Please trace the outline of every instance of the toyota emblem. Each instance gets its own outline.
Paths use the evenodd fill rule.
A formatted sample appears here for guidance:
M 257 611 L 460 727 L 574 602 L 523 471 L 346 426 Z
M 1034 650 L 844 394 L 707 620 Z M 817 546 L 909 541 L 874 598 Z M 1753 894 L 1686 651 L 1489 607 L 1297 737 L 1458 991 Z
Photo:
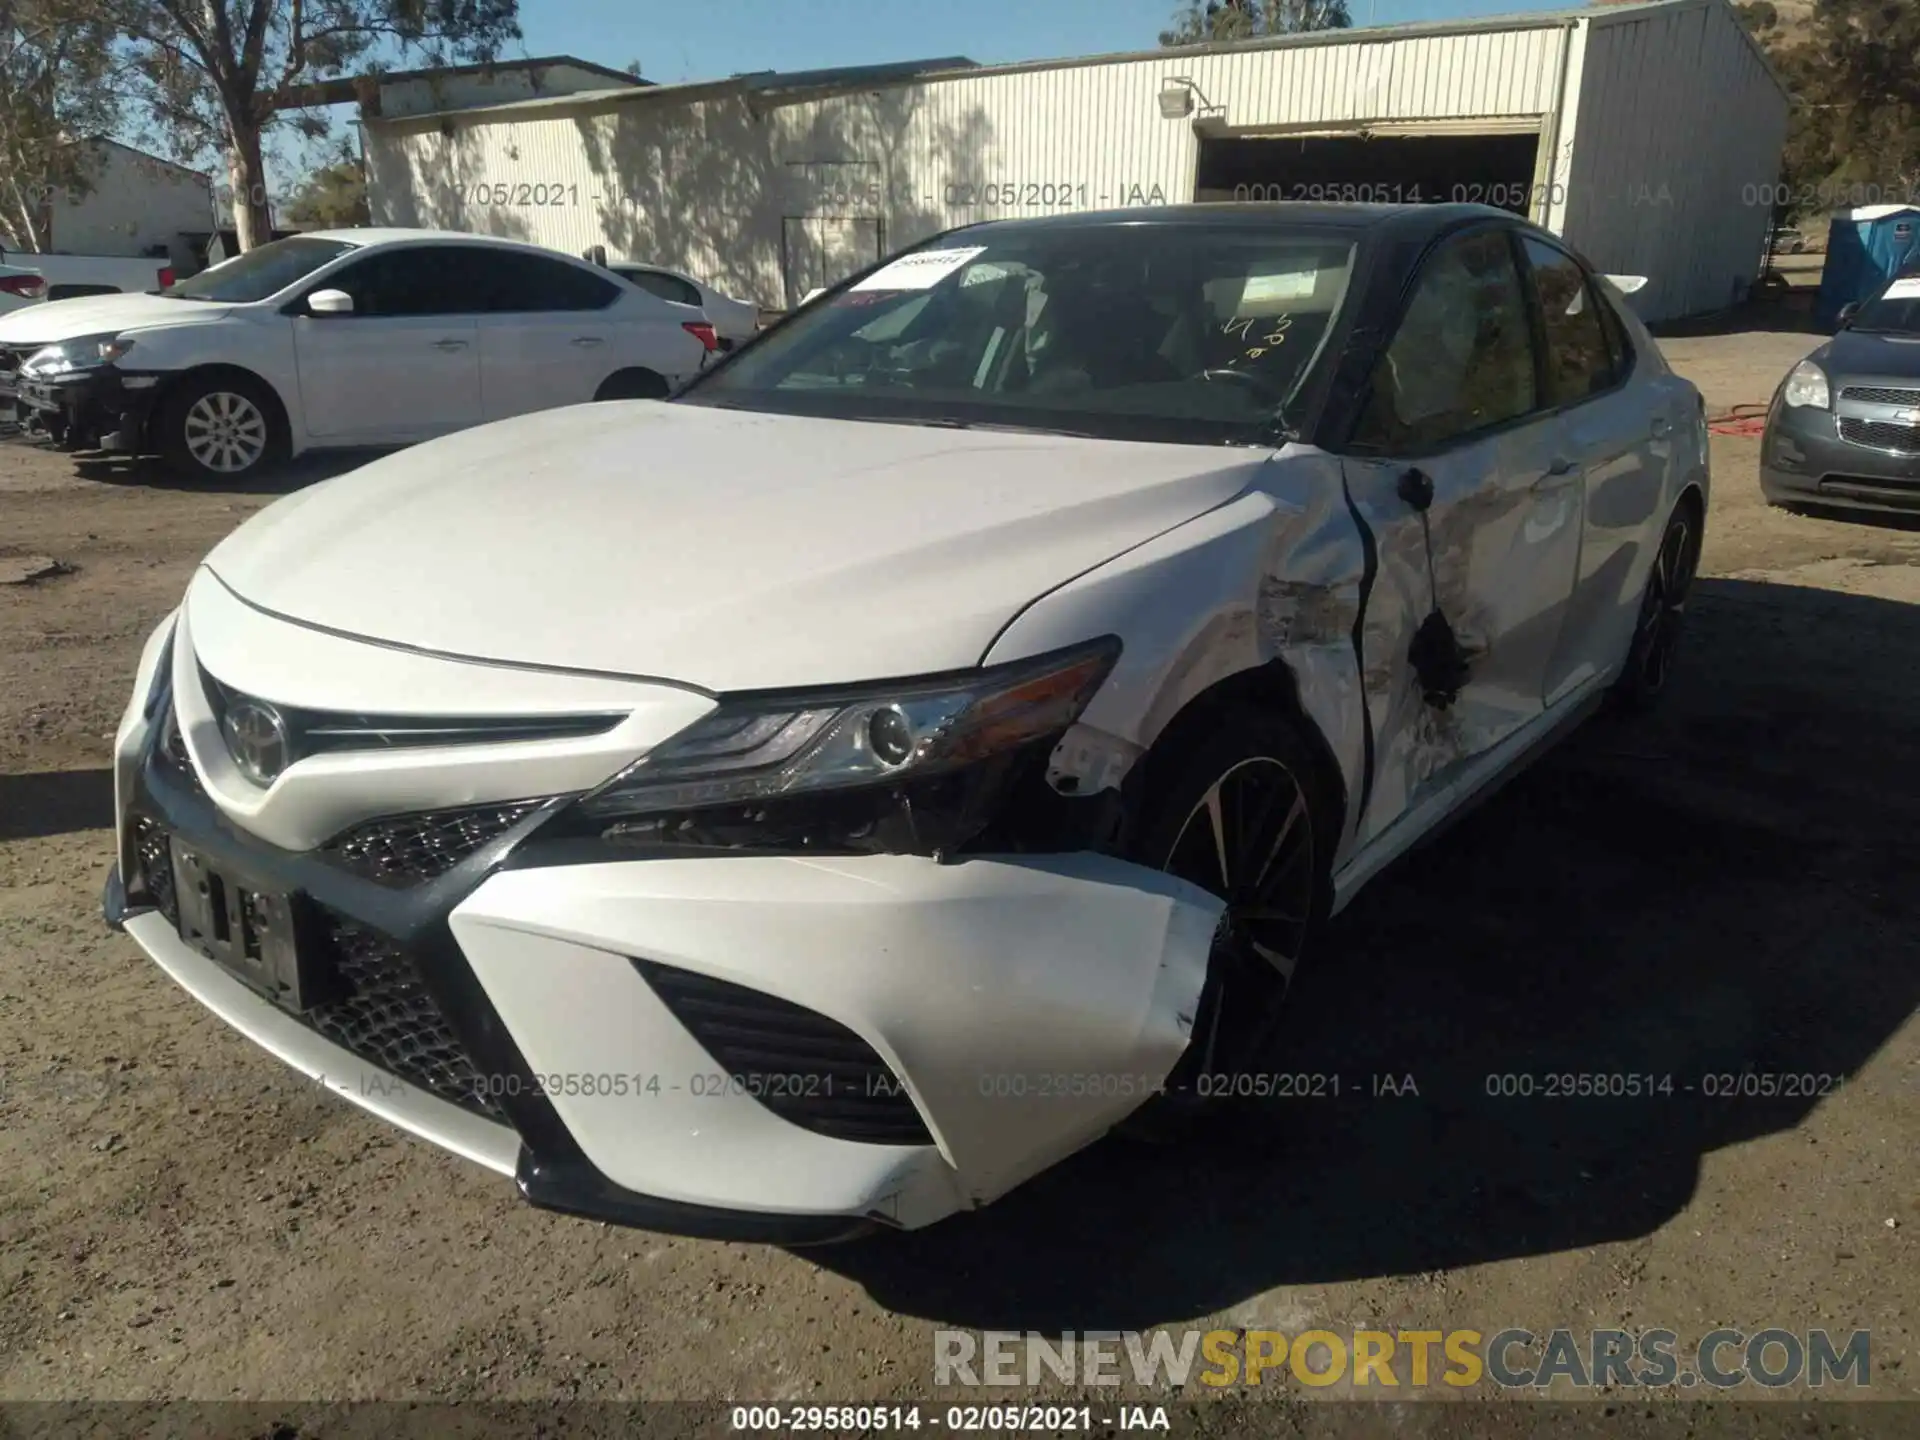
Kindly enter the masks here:
M 291 759 L 290 739 L 285 721 L 271 705 L 251 699 L 235 699 L 221 717 L 221 727 L 228 751 L 236 766 L 251 782 L 264 787 L 270 785 L 285 770 Z

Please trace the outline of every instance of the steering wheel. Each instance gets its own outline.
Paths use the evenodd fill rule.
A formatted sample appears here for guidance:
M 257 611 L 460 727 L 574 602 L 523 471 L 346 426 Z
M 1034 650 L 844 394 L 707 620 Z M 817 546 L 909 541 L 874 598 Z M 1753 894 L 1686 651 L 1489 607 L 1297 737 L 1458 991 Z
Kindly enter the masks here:
M 1284 392 L 1281 387 L 1265 377 L 1246 371 L 1225 367 L 1202 370 L 1200 377 L 1204 382 L 1227 381 L 1243 385 L 1278 399 Z

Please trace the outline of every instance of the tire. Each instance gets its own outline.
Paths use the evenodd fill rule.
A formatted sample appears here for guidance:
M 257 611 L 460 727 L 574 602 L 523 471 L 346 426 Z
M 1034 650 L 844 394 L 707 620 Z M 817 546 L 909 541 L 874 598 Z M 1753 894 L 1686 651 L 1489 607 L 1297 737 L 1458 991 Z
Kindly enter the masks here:
M 239 372 L 217 371 L 189 376 L 162 401 L 154 431 L 157 447 L 170 468 L 193 479 L 229 483 L 261 475 L 284 461 L 289 449 L 286 421 L 277 398 L 265 383 Z
M 595 402 L 642 399 L 665 399 L 672 388 L 663 377 L 654 372 L 642 369 L 631 369 L 617 372 L 602 383 L 594 398 Z
M 1271 1041 L 1292 982 L 1325 922 L 1331 900 L 1330 863 L 1339 828 L 1339 797 L 1315 748 L 1305 740 L 1298 722 L 1248 706 L 1228 709 L 1186 754 L 1158 764 L 1152 755 L 1132 859 L 1191 881 L 1231 902 L 1215 939 L 1187 1048 L 1160 1092 L 1123 1124 L 1122 1134 L 1154 1143 L 1214 1133 L 1243 1110 L 1233 1077 L 1256 1065 Z
M 1627 711 L 1642 712 L 1652 709 L 1667 689 L 1685 616 L 1685 608 L 1699 560 L 1703 522 L 1700 505 L 1690 494 L 1675 507 L 1654 557 L 1626 664 L 1612 691 L 1617 703 Z

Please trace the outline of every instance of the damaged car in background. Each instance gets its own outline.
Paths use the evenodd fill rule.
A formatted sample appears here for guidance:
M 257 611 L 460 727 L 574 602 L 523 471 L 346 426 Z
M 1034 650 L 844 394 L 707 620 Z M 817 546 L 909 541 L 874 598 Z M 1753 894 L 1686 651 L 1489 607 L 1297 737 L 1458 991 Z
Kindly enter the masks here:
M 927 1223 L 988 1202 L 1111 1130 L 1201 1134 L 1273 1044 L 1279 1007 L 1326 920 L 1389 862 L 1611 696 L 1641 706 L 1666 688 L 1709 497 L 1704 409 L 1606 279 L 1543 230 L 1481 206 L 1203 206 L 994 222 L 947 233 L 844 282 L 671 399 L 548 410 L 435 441 L 277 501 L 216 547 L 146 646 L 114 748 L 118 852 L 104 908 L 168 974 L 236 1029 L 361 1107 L 507 1176 L 538 1206 L 664 1231 L 799 1244 Z
M 0 320 L 0 392 L 11 391 L 29 429 L 68 449 L 157 455 L 184 478 L 232 483 L 248 481 L 306 450 L 407 445 L 489 420 L 586 401 L 667 395 L 720 348 L 712 325 L 699 309 L 651 295 L 610 272 L 530 244 L 451 232 L 366 228 L 302 233 L 257 247 L 154 294 L 111 295 L 39 305 Z

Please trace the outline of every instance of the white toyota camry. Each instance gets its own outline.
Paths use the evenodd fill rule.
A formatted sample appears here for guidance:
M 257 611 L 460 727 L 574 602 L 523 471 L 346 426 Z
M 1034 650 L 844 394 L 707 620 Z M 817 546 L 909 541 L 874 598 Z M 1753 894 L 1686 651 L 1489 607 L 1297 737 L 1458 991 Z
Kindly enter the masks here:
M 105 909 L 167 973 L 231 1025 L 352 1101 L 506 1176 L 536 1205 L 669 1231 L 807 1244 L 978 1207 L 1112 1129 L 1196 1130 L 1273 1043 L 1273 1014 L 1322 923 L 1387 863 L 1611 695 L 1644 704 L 1665 687 L 1709 497 L 1704 410 L 1609 282 L 1543 230 L 1482 207 L 1206 206 L 991 223 L 948 233 L 850 280 L 729 357 L 675 400 L 576 406 L 466 430 L 284 498 L 218 545 L 146 647 L 115 748 L 119 848 Z

